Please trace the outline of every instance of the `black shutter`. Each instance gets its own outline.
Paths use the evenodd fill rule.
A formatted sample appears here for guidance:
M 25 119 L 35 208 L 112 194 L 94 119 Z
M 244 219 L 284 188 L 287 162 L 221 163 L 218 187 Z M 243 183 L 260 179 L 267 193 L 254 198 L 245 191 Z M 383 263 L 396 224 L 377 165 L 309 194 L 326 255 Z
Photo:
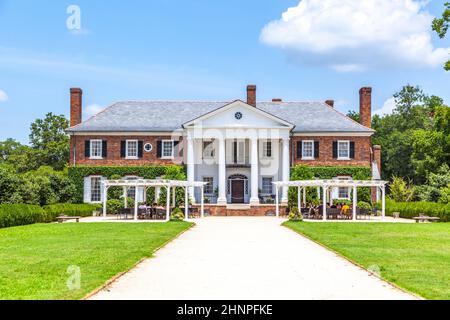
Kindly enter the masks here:
M 174 153 L 174 158 L 177 158 L 179 155 L 179 141 L 174 141 L 174 150 L 173 155 Z
M 102 156 L 103 158 L 107 158 L 107 142 L 108 141 L 104 140 L 102 142 Z
M 85 143 L 85 158 L 89 158 L 90 156 L 90 140 L 86 140 Z
M 350 157 L 351 159 L 355 159 L 355 142 L 350 142 Z
M 338 143 L 339 142 L 335 141 L 333 143 L 333 158 L 336 159 L 338 158 Z
M 125 158 L 126 156 L 126 141 L 121 141 L 121 147 L 120 152 L 121 158 Z
M 317 159 L 319 158 L 320 154 L 320 145 L 319 141 L 315 141 L 314 144 L 314 158 Z
M 302 150 L 302 141 L 297 141 L 297 158 L 301 158 L 303 157 Z
M 143 141 L 138 141 L 138 158 L 143 158 L 143 148 L 144 146 Z
M 157 157 L 160 158 L 162 157 L 162 141 L 157 141 Z

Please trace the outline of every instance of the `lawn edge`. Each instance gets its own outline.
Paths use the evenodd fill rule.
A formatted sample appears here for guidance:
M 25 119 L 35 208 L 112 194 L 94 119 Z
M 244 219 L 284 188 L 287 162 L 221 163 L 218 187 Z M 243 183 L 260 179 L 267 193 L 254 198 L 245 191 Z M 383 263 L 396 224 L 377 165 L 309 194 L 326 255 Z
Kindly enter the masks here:
M 156 253 L 163 248 L 173 241 L 179 238 L 185 233 L 189 231 L 197 225 L 193 221 L 191 226 L 181 232 L 172 239 L 168 240 L 158 247 L 152 252 L 150 256 L 142 258 L 126 270 L 119 273 L 108 280 L 104 284 L 87 294 L 79 300 L 83 301 L 87 300 L 115 282 L 128 273 L 139 266 L 143 262 L 148 259 L 152 259 L 155 253 Z
M 357 262 L 347 257 L 341 253 L 316 240 L 305 234 L 290 228 L 283 223 L 282 222 L 281 226 L 315 243 L 327 250 L 332 252 L 342 258 L 346 260 L 357 267 L 367 272 L 371 275 L 403 292 L 411 295 L 415 297 L 420 300 L 429 300 L 416 293 L 410 291 L 390 281 L 375 273 L 371 272 L 366 268 Z

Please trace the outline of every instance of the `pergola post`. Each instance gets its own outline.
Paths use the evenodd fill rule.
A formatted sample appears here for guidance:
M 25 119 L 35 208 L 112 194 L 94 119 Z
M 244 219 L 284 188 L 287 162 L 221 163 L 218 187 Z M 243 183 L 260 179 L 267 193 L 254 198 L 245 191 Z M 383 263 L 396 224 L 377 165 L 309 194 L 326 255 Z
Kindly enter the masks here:
M 357 200 L 358 202 L 357 193 L 357 189 L 356 184 L 353 188 L 353 220 L 356 221 L 357 219 Z
M 276 197 L 275 195 L 276 201 L 276 217 L 279 218 L 280 216 L 279 199 L 279 188 L 277 184 L 276 186 Z
M 106 183 L 104 183 L 103 190 L 103 217 L 106 217 L 107 213 L 107 207 L 108 189 Z
M 306 197 L 307 189 L 305 186 L 303 189 L 303 204 L 306 209 L 307 206 L 306 201 Z
M 384 184 L 381 188 L 382 194 L 382 218 L 383 222 L 385 219 L 385 211 L 386 207 L 385 198 L 386 194 L 385 196 L 385 188 Z
M 157 203 L 158 203 L 160 195 L 160 186 L 156 186 L 155 189 L 155 198 L 154 202 Z
M 127 208 L 128 206 L 128 198 L 127 187 L 124 186 L 123 189 L 124 204 L 124 208 Z
M 134 220 L 137 221 L 138 219 L 138 194 L 137 190 L 138 190 L 137 184 L 136 183 L 135 190 L 136 190 L 135 195 L 134 212 Z
M 205 213 L 204 210 L 204 186 L 202 186 L 201 189 L 201 218 L 204 218 Z
M 176 187 L 173 187 L 172 192 L 172 207 L 174 207 L 175 209 L 176 205 Z
M 323 186 L 323 220 L 326 221 L 327 219 L 327 188 L 326 186 Z
M 298 202 L 297 200 L 298 204 L 298 208 L 300 212 L 301 209 L 301 196 L 302 188 L 300 187 L 298 187 L 298 200 L 297 198 Z
M 167 188 L 166 205 L 166 221 L 169 221 L 170 219 L 170 194 L 171 186 L 169 185 L 165 188 Z
M 189 220 L 189 188 L 187 187 L 185 187 L 185 220 Z

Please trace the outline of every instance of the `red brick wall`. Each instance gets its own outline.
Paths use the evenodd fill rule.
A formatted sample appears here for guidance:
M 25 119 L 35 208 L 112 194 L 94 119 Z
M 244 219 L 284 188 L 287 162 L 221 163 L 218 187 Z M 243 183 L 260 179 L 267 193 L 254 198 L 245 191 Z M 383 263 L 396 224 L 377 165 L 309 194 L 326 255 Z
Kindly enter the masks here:
M 71 88 L 70 91 L 70 126 L 72 127 L 77 125 L 81 123 L 82 121 L 82 90 L 78 88 Z
M 174 164 L 174 160 L 162 159 L 157 157 L 157 140 L 174 139 L 170 136 L 107 136 L 97 135 L 95 136 L 71 136 L 70 143 L 71 148 L 70 151 L 70 164 L 74 165 L 74 145 L 76 148 L 76 165 L 103 166 L 137 166 L 157 164 L 166 164 L 164 165 Z M 144 145 L 147 143 L 151 143 L 153 147 L 152 151 L 148 153 L 144 151 L 143 154 L 143 158 L 135 160 L 129 160 L 121 157 L 121 141 L 128 140 L 136 140 L 143 141 Z M 107 140 L 107 158 L 98 160 L 90 159 L 85 157 L 85 141 L 93 139 Z M 177 164 L 180 164 L 181 159 L 177 159 Z M 180 146 L 183 144 L 180 141 Z
M 310 137 L 293 137 L 293 153 L 294 165 L 326 166 L 371 166 L 371 137 L 316 137 L 312 136 Z M 319 158 L 314 160 L 301 160 L 301 158 L 297 158 L 297 141 L 301 141 L 304 140 L 310 140 L 319 141 L 320 151 Z M 355 159 L 347 160 L 342 161 L 342 160 L 333 159 L 333 142 L 340 140 L 347 140 L 355 142 Z

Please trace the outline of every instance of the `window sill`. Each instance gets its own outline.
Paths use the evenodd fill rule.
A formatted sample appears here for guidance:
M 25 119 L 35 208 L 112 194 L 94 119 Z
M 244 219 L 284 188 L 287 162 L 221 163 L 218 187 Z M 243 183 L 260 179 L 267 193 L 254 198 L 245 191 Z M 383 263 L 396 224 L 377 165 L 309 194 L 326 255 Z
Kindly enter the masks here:
M 351 158 L 337 158 L 338 161 L 346 161 L 353 160 Z
M 105 158 L 101 157 L 89 157 L 90 160 L 102 160 Z
M 309 157 L 307 158 L 301 158 L 301 160 L 308 161 L 312 161 L 316 159 L 314 158 Z
M 170 157 L 161 157 L 162 160 L 174 160 L 174 157 L 172 156 Z
M 129 160 L 137 160 L 140 158 L 136 157 L 127 157 L 124 159 Z

